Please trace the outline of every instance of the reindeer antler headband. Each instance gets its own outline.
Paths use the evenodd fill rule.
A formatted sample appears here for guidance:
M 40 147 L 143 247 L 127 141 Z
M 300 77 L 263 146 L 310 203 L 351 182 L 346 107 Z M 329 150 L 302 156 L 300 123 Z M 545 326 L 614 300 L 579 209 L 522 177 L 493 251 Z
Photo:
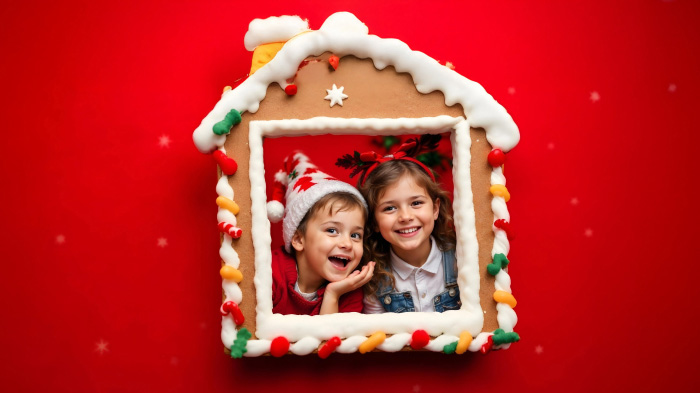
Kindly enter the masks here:
M 350 178 L 361 172 L 360 185 L 364 185 L 367 178 L 379 165 L 385 162 L 398 159 L 414 162 L 420 166 L 431 178 L 435 182 L 436 180 L 431 170 L 424 164 L 414 158 L 424 151 L 434 150 L 438 145 L 442 135 L 433 135 L 425 134 L 418 138 L 409 139 L 405 142 L 395 151 L 391 154 L 383 156 L 374 151 L 370 151 L 362 153 L 355 151 L 353 155 L 347 154 L 337 160 L 336 165 L 347 169 L 354 168 L 350 174 Z

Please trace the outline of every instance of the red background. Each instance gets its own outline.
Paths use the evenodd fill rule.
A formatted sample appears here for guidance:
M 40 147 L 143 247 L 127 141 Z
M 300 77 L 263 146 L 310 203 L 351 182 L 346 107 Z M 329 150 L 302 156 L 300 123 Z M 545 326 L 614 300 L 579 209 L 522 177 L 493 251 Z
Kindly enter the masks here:
M 700 58 L 698 54 L 700 6 L 695 1 L 503 1 L 410 3 L 389 0 L 351 4 L 329 1 L 315 3 L 237 2 L 11 2 L 0 7 L 3 140 L 0 155 L 2 172 L 0 305 L 2 310 L 0 383 L 4 391 L 247 391 L 306 390 L 415 392 L 442 391 L 697 391 L 698 266 L 694 249 L 698 212 L 695 203 L 697 124 Z M 470 356 L 417 353 L 333 356 L 324 362 L 314 356 L 233 360 L 222 354 L 218 308 L 221 300 L 215 196 L 216 171 L 212 158 L 195 150 L 191 133 L 218 100 L 222 88 L 248 72 L 251 57 L 242 44 L 250 19 L 275 15 L 300 14 L 316 29 L 335 10 L 353 11 L 377 36 L 397 38 L 437 59 L 453 62 L 460 73 L 482 84 L 511 114 L 521 130 L 522 141 L 508 156 L 507 171 L 512 221 L 517 233 L 509 256 L 522 340 L 507 351 Z

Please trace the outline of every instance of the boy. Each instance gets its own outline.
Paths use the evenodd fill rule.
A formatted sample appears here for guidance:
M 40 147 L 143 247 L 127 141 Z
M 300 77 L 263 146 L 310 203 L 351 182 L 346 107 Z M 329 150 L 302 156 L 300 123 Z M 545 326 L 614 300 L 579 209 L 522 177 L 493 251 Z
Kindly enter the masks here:
M 362 312 L 363 296 L 361 287 L 370 280 L 373 274 L 374 263 L 370 262 L 359 270 L 355 270 L 362 261 L 364 226 L 367 215 L 367 204 L 355 188 L 320 171 L 304 154 L 297 152 L 284 159 L 284 168 L 275 175 L 273 200 L 268 203 L 268 216 L 272 222 L 278 222 L 283 215 L 283 235 L 286 251 L 272 250 L 273 297 L 273 313 L 312 315 L 346 312 Z M 281 206 L 282 198 L 286 196 L 286 207 Z

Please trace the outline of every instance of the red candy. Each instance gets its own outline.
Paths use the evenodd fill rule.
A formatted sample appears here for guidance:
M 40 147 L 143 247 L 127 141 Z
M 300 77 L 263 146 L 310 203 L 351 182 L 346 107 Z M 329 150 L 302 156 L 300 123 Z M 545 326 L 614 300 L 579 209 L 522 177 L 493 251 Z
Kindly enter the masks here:
M 488 155 L 488 160 L 489 164 L 493 167 L 498 167 L 504 164 L 506 157 L 502 150 L 498 149 L 493 149 Z
M 417 330 L 412 334 L 412 338 L 411 340 L 410 345 L 415 351 L 424 347 L 429 343 L 430 337 L 425 330 Z
M 329 64 L 331 65 L 334 70 L 338 70 L 337 69 L 339 65 L 339 57 L 336 55 L 331 55 L 328 60 Z
M 337 347 L 341 345 L 341 340 L 339 337 L 335 336 L 329 340 L 319 349 L 318 354 L 320 358 L 325 359 L 332 353 L 334 352 Z
M 297 92 L 297 86 L 293 84 L 290 84 L 286 86 L 284 90 L 285 92 L 288 96 L 292 96 L 296 94 Z
M 270 354 L 275 357 L 280 357 L 286 354 L 289 350 L 290 342 L 284 337 L 280 336 L 272 340 L 270 350 Z
M 233 239 L 237 239 L 241 237 L 242 233 L 242 229 L 234 226 L 231 224 L 225 222 L 221 222 L 217 224 L 220 231 L 227 234 L 233 238 Z
M 486 354 L 492 349 L 493 345 L 493 339 L 491 334 L 488 338 L 486 343 L 482 345 L 480 351 L 482 354 Z
M 221 305 L 220 311 L 223 316 L 227 316 L 230 312 L 236 325 L 240 325 L 244 323 L 245 319 L 240 309 L 236 303 L 232 301 L 228 301 Z
M 224 152 L 220 150 L 216 150 L 213 154 L 214 158 L 224 174 L 229 175 L 233 175 L 237 170 L 238 166 L 236 162 L 233 158 L 228 157 Z
M 508 240 L 513 240 L 515 236 L 513 232 L 512 231 L 511 226 L 509 222 L 503 219 L 499 219 L 494 222 L 494 226 L 506 232 L 506 233 Z

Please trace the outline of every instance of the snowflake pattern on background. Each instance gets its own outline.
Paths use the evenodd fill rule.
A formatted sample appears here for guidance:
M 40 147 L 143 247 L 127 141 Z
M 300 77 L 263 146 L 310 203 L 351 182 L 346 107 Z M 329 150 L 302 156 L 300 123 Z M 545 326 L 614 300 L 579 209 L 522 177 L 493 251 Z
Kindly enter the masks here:
M 60 234 L 56 236 L 55 240 L 56 244 L 58 244 L 60 245 L 65 243 L 65 236 L 61 234 Z
M 157 243 L 158 247 L 165 248 L 168 244 L 167 238 L 161 237 L 159 239 L 158 237 Z
M 584 231 L 584 235 L 589 238 L 593 236 L 593 230 L 589 228 L 588 228 Z
M 541 345 L 537 345 L 535 348 L 535 352 L 538 356 L 539 355 L 543 353 L 543 347 Z
M 572 206 L 576 206 L 580 203 L 579 202 L 578 198 L 574 197 L 572 198 L 571 198 L 570 202 Z
M 594 91 L 590 93 L 590 98 L 591 102 L 595 103 L 596 102 L 600 100 L 600 94 L 596 91 Z
M 165 148 L 169 147 L 169 145 L 171 141 L 170 137 L 166 135 L 163 135 L 159 137 L 159 146 L 162 148 L 166 147 Z
M 95 344 L 96 346 L 95 350 L 97 353 L 98 351 L 100 355 L 104 355 L 104 353 L 109 352 L 109 349 L 107 348 L 109 343 L 101 339 L 98 343 Z

